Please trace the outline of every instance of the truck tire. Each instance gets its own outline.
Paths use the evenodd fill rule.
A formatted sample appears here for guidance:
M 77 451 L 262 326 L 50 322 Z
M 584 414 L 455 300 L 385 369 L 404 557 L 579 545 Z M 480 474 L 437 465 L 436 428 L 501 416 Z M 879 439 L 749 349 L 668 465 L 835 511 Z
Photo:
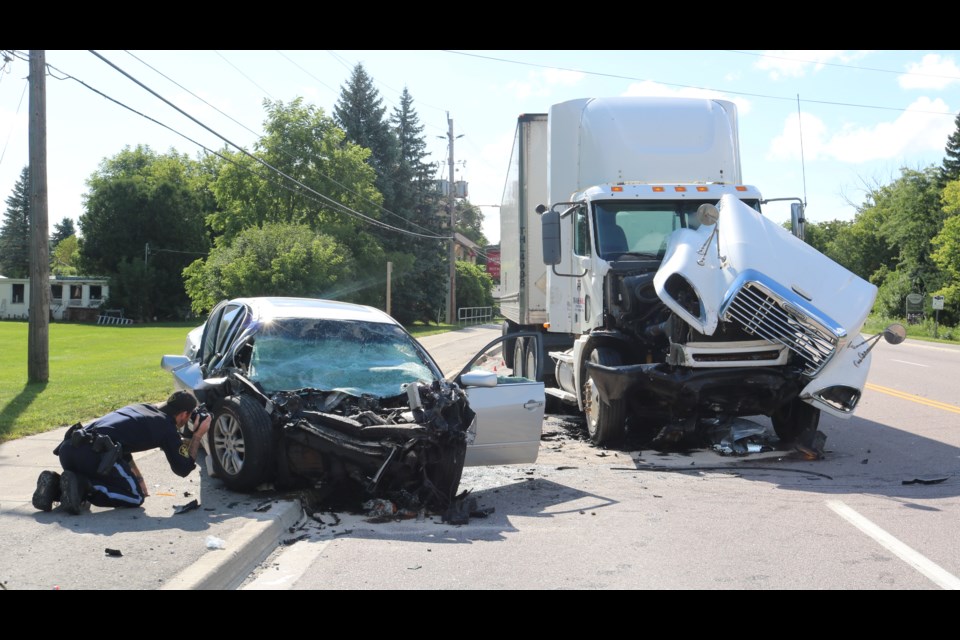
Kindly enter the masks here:
M 513 375 L 516 377 L 527 377 L 525 366 L 527 362 L 526 353 L 526 339 L 522 338 L 517 338 L 513 341 L 514 345 L 512 351 L 511 358 L 506 364 L 513 369 Z
M 513 368 L 514 364 L 514 359 L 515 339 L 506 339 L 503 344 L 503 349 L 504 361 L 507 367 Z M 513 332 L 511 323 L 505 319 L 502 324 L 502 335 L 507 335 Z
M 606 445 L 614 443 L 622 439 L 625 434 L 626 409 L 624 400 L 620 399 L 609 404 L 601 400 L 588 368 L 583 386 L 584 410 L 590 440 L 597 445 Z M 589 358 L 590 362 L 607 366 L 613 366 L 621 364 L 622 360 L 619 353 L 609 347 L 598 347 L 591 352 Z
M 275 467 L 276 460 L 271 421 L 265 409 L 252 397 L 245 395 L 228 396 L 215 413 L 208 435 L 213 468 L 217 475 L 229 489 L 237 491 L 248 491 L 272 479 L 272 471 Z
M 790 443 L 794 441 L 804 432 L 816 430 L 819 424 L 820 410 L 796 397 L 795 399 L 781 407 L 771 415 L 774 430 L 781 442 Z

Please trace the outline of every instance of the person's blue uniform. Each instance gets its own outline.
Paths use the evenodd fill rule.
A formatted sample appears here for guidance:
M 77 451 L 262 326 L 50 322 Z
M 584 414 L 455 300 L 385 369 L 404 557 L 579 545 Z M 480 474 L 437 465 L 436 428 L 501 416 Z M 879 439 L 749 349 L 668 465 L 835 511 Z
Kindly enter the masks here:
M 122 447 L 122 454 L 105 474 L 98 474 L 102 454 L 95 451 L 91 444 L 85 443 L 74 446 L 68 437 L 59 448 L 58 453 L 63 470 L 74 471 L 92 484 L 86 498 L 92 504 L 105 507 L 135 507 L 141 505 L 145 498 L 130 466 L 133 453 L 159 448 L 163 451 L 172 471 L 183 478 L 195 468 L 195 461 L 191 458 L 188 445 L 181 437 L 174 419 L 150 404 L 133 404 L 105 415 L 86 426 L 85 431 L 94 435 L 106 435 Z

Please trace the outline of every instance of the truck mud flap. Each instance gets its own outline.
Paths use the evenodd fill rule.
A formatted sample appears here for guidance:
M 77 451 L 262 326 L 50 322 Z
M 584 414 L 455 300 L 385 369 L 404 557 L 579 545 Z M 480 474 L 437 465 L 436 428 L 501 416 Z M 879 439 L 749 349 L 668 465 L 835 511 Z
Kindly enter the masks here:
M 606 402 L 624 399 L 633 406 L 658 408 L 675 416 L 688 416 L 704 412 L 716 413 L 721 412 L 733 415 L 767 415 L 797 396 L 803 388 L 804 380 L 800 374 L 773 368 L 746 367 L 727 369 L 695 369 L 670 367 L 663 364 L 649 364 L 610 366 L 586 363 L 602 400 Z

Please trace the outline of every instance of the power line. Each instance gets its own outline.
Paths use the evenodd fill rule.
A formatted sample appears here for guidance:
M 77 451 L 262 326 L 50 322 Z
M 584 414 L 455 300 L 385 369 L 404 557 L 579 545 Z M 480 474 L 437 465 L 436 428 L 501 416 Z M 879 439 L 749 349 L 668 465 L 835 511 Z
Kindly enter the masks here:
M 665 82 L 648 78 L 643 78 L 631 76 L 549 65 L 545 65 L 484 55 L 448 50 L 441 50 L 447 53 L 505 63 L 532 67 L 536 68 L 580 73 L 593 76 L 641 82 L 652 82 L 665 86 L 704 91 L 710 91 L 727 94 L 794 102 L 795 97 L 790 97 L 713 88 L 693 85 Z M 959 114 L 936 111 L 918 110 L 899 107 L 892 107 L 811 99 L 807 98 L 803 101 L 807 103 L 902 112 L 923 113 L 955 117 Z
M 254 155 L 198 120 L 159 94 L 95 51 L 90 50 L 91 53 L 139 86 L 192 121 L 264 167 L 314 194 L 329 204 L 346 213 L 360 218 L 376 226 L 414 236 L 448 240 L 450 236 L 425 235 L 398 228 L 363 214 L 304 184 Z

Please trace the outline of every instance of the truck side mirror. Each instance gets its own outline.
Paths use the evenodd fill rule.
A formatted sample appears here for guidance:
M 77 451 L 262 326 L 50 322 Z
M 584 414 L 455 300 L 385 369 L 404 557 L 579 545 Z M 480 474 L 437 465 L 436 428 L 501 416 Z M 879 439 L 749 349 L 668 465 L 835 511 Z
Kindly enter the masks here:
M 544 212 L 541 216 L 542 230 L 542 245 L 543 261 L 545 265 L 558 265 L 561 261 L 561 238 L 560 213 L 554 210 Z
M 805 234 L 805 220 L 804 216 L 803 205 L 795 202 L 790 204 L 791 216 L 791 230 L 794 235 L 801 240 L 804 240 Z

